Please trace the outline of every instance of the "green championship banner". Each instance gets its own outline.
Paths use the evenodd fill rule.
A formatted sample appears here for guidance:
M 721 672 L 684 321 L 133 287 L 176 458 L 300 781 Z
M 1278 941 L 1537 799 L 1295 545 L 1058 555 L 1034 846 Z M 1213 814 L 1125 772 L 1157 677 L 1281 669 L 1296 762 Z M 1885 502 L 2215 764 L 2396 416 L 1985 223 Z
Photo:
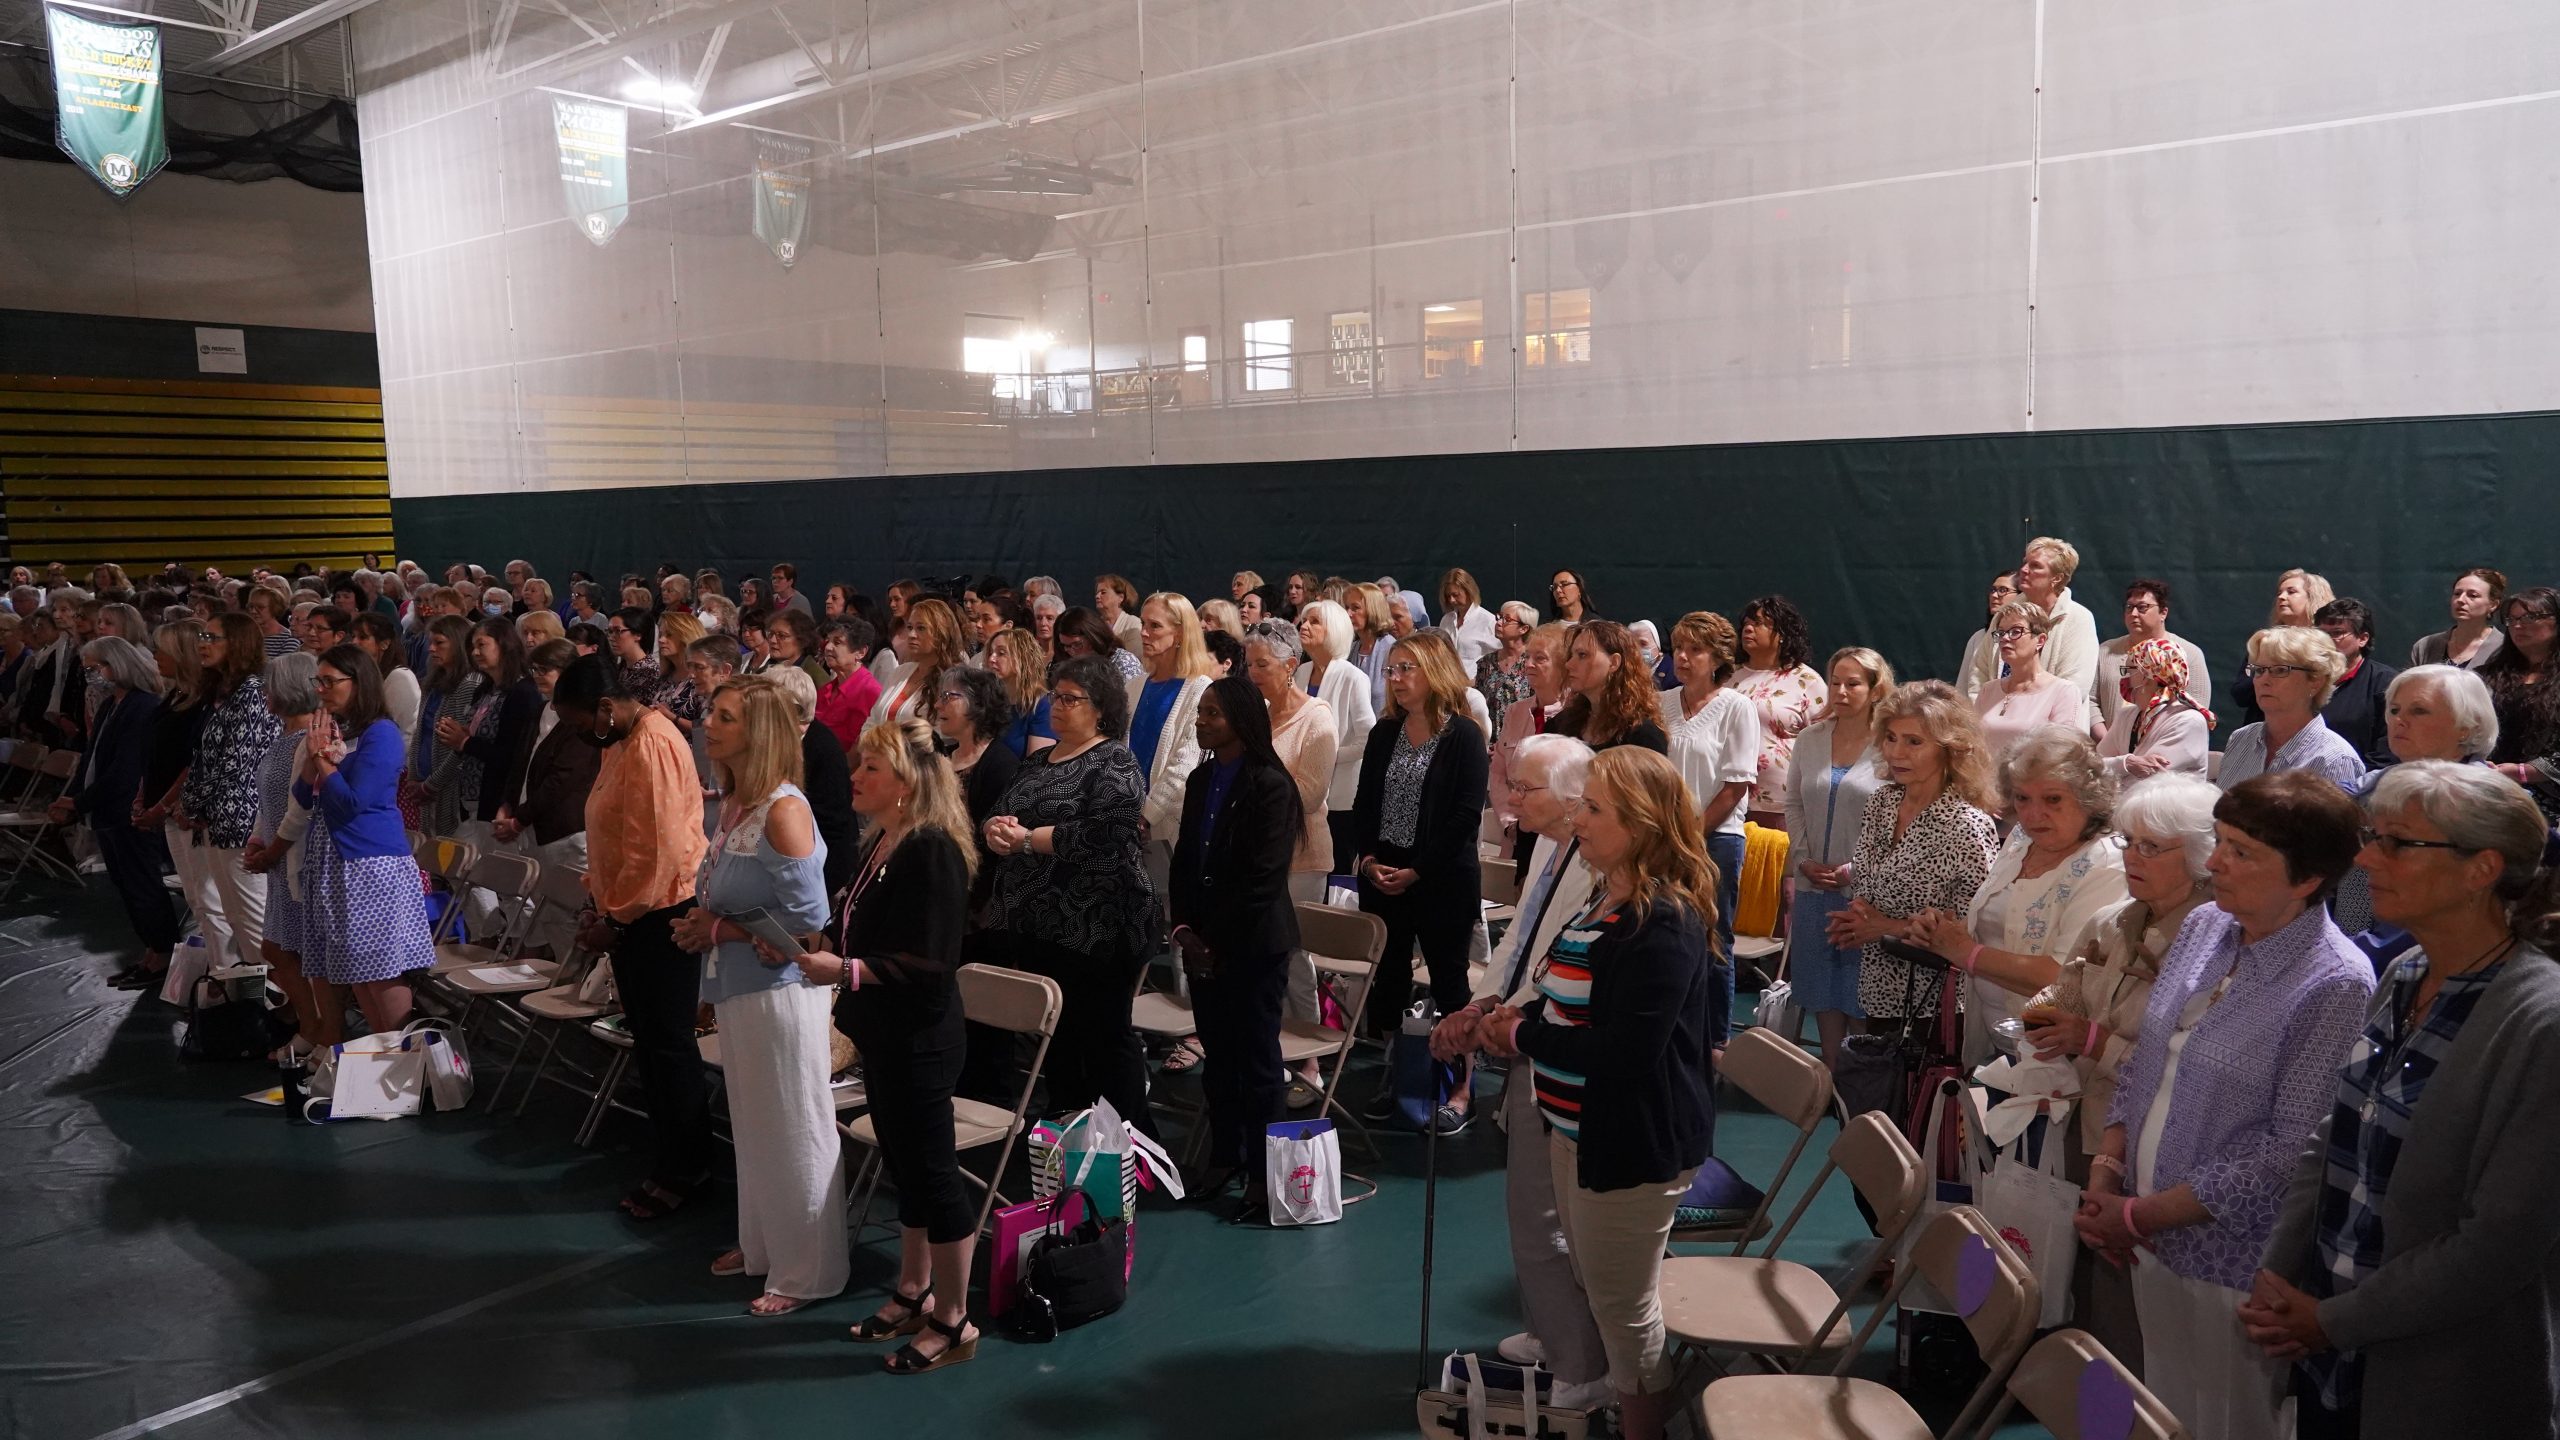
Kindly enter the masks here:
M 168 163 L 161 77 L 161 35 L 157 25 L 101 23 L 49 6 L 46 11 L 57 112 L 57 144 L 62 151 L 116 197 L 124 198 Z
M 753 185 L 753 235 L 768 246 L 785 269 L 794 265 L 807 225 L 809 179 L 805 168 L 815 151 L 812 146 L 765 135 L 759 138 Z
M 626 108 L 616 105 L 555 94 L 553 106 L 564 198 L 569 216 L 596 246 L 609 243 L 629 216 L 629 188 Z

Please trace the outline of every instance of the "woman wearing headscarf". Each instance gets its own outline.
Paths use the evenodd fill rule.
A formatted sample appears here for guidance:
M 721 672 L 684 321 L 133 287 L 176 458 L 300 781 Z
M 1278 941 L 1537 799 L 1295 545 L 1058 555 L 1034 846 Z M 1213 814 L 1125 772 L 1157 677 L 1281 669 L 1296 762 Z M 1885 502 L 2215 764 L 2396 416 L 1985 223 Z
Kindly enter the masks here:
M 2126 782 L 2170 771 L 2204 776 L 2213 721 L 2189 693 L 2189 666 L 2183 645 L 2165 638 L 2141 641 L 2125 656 L 2119 690 L 2123 700 L 2098 749 L 2110 772 Z

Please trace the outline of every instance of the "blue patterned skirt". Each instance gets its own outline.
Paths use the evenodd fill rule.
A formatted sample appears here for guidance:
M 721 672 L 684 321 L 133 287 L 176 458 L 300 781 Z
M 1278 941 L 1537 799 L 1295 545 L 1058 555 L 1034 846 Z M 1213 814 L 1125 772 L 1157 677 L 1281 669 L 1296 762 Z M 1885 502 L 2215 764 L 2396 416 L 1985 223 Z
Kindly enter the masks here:
M 1806 1012 L 1836 1011 L 1858 1019 L 1866 1015 L 1858 995 L 1862 951 L 1859 947 L 1837 948 L 1827 940 L 1827 921 L 1848 907 L 1851 898 L 1844 891 L 1823 891 L 1799 880 L 1790 914 L 1788 971 L 1796 1003 Z
M 408 854 L 348 859 L 338 852 L 324 819 L 315 815 L 304 840 L 300 954 L 305 974 L 340 986 L 383 981 L 434 965 L 434 957 L 417 864 Z

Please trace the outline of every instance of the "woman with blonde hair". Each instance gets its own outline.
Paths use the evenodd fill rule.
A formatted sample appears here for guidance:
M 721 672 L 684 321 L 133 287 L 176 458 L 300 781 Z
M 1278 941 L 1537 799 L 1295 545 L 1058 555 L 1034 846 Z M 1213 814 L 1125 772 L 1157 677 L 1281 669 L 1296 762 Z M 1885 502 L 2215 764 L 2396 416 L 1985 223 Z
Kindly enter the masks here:
M 2042 661 L 2055 620 L 2049 610 L 2024 598 L 2010 601 L 1995 614 L 1990 630 L 2006 673 L 1983 687 L 1975 698 L 1985 739 L 1995 759 L 2031 732 L 2048 724 L 2081 728 L 2090 703 L 2085 693 L 2068 679 L 2044 669 Z
M 1019 759 L 1056 742 L 1050 721 L 1047 679 L 1048 662 L 1037 637 L 1027 629 L 1013 628 L 1001 632 L 989 643 L 986 666 L 1002 685 L 1013 709 L 1013 718 L 999 739 Z
M 800 720 L 779 686 L 761 677 L 737 677 L 719 687 L 703 720 L 707 750 L 725 801 L 696 883 L 697 903 L 673 923 L 674 944 L 703 956 L 701 998 L 718 1012 L 723 1070 L 737 1155 L 738 1244 L 712 1261 L 711 1274 L 762 1276 L 765 1284 L 748 1313 L 774 1317 L 841 1292 L 849 1276 L 841 1154 L 828 1083 L 830 976 L 812 975 L 794 956 L 772 954 L 738 917 L 767 913 L 798 936 L 820 932 L 827 922 L 826 851 L 804 792 Z
M 2353 796 L 2359 789 L 2367 768 L 2351 744 L 2329 728 L 2321 715 L 2346 664 L 2330 636 L 2305 624 L 2264 629 L 2251 636 L 2248 663 L 2240 677 L 2250 685 L 2264 718 L 2238 728 L 2228 739 L 2216 783 L 2226 792 L 2264 772 L 2300 769 L 2319 774 Z
M 1223 599 L 1212 599 L 1197 606 L 1197 615 L 1204 632 L 1224 632 L 1242 643 L 1246 629 L 1237 603 Z
M 895 718 L 916 718 L 931 726 L 933 684 L 943 671 L 965 662 L 967 648 L 958 616 L 949 603 L 937 598 L 921 598 L 908 605 L 905 618 L 892 635 L 892 646 L 902 663 L 883 684 L 881 695 L 863 726 L 866 731 Z
M 1814 1015 L 1825 1064 L 1837 1065 L 1850 1020 L 1865 1018 L 1858 999 L 1860 952 L 1833 944 L 1826 935 L 1830 919 L 1848 906 L 1854 851 L 1867 803 L 1882 783 L 1873 722 L 1873 708 L 1895 689 L 1894 672 L 1880 654 L 1865 647 L 1844 647 L 1828 658 L 1829 698 L 1825 711 L 1797 736 L 1786 794 L 1786 827 L 1798 881 L 1790 914 L 1787 968 L 1800 1007 Z
M 2292 627 L 2313 628 L 2318 610 L 2336 598 L 2331 584 L 2323 577 L 2295 567 L 2280 575 L 2267 623 L 2268 629 Z M 2254 724 L 2266 718 L 2254 685 L 2244 666 L 2241 673 L 2234 676 L 2227 693 L 2242 712 L 2245 724 Z
M 1914 1009 L 1935 1010 L 1909 964 L 1888 954 L 1879 942 L 1887 938 L 1912 941 L 1919 916 L 1930 909 L 1962 911 L 1982 886 L 1998 847 L 1992 764 L 1974 708 L 1946 683 L 1928 680 L 1899 687 L 1872 708 L 1882 784 L 1866 805 L 1851 863 L 1850 903 L 1827 924 L 1831 944 L 1863 948 L 1858 1000 L 1869 1019 L 1899 1019 Z
M 1482 607 L 1482 591 L 1473 576 L 1463 568 L 1451 568 L 1441 578 L 1439 590 L 1444 610 L 1438 625 L 1452 636 L 1463 670 L 1473 677 L 1484 657 L 1501 647 L 1494 615 Z
M 1476 840 L 1486 796 L 1489 756 L 1482 732 L 1468 716 L 1466 680 L 1449 639 L 1436 631 L 1422 631 L 1403 643 L 1387 672 L 1392 708 L 1365 743 L 1354 807 L 1352 847 L 1362 909 L 1379 916 L 1387 927 L 1386 947 L 1373 986 L 1369 1017 L 1380 1028 L 1393 1024 L 1408 1004 L 1413 951 L 1419 945 L 1430 977 L 1431 1001 L 1442 1015 L 1454 1014 L 1469 1001 L 1467 958 L 1482 899 Z M 1463 1131 L 1471 1115 L 1465 1074 L 1433 1120 L 1443 1135 Z M 1376 1118 L 1384 1118 L 1395 1097 L 1383 1086 Z
M 1206 647 L 1199 618 L 1187 598 L 1171 591 L 1149 595 L 1140 610 L 1139 657 L 1145 672 L 1127 686 L 1131 719 L 1126 742 L 1147 776 L 1149 791 L 1144 817 L 1150 836 L 1151 865 L 1169 857 L 1174 827 L 1180 816 L 1184 783 L 1198 761 L 1199 749 L 1192 722 L 1200 694 L 1219 672 Z
M 514 622 L 525 647 L 529 651 L 548 641 L 565 638 L 565 628 L 558 616 L 547 608 L 530 608 Z
M 1588 620 L 1572 626 L 1564 673 L 1567 697 L 1550 730 L 1580 739 L 1596 751 L 1628 744 L 1668 755 L 1668 738 L 1659 723 L 1660 711 L 1651 671 L 1635 635 L 1625 626 L 1609 620 Z
M 1509 773 L 1517 762 L 1522 744 L 1530 737 L 1547 732 L 1564 702 L 1564 670 L 1572 627 L 1560 621 L 1551 621 L 1529 628 L 1522 642 L 1518 669 L 1523 692 L 1495 717 L 1497 733 L 1490 765 L 1490 783 L 1493 801 L 1490 821 L 1506 845 L 1515 845 L 1515 862 L 1526 865 L 1536 837 L 1533 832 L 1521 831 L 1510 801 Z
M 1258 572 L 1248 569 L 1237 571 L 1231 578 L 1230 601 L 1240 606 L 1246 594 L 1261 588 L 1265 582 Z
M 1629 1440 L 1658 1440 L 1677 1401 L 1657 1292 L 1660 1264 L 1676 1209 L 1710 1150 L 1713 1117 L 1708 1061 L 1716 882 L 1695 798 L 1666 758 L 1622 746 L 1595 756 L 1573 828 L 1583 859 L 1601 874 L 1587 907 L 1561 928 L 1533 976 L 1538 997 L 1523 1008 L 1499 1007 L 1476 1026 L 1476 1036 L 1491 1053 L 1527 1057 L 1546 1130 L 1557 1218 L 1599 1332 Z
M 1357 665 L 1369 679 L 1373 714 L 1383 714 L 1387 707 L 1387 685 L 1383 671 L 1397 642 L 1394 633 L 1396 603 L 1376 585 L 1363 582 L 1346 585 L 1341 606 L 1349 620 L 1353 635 L 1351 648 L 1344 658 Z
M 1355 632 L 1342 604 L 1328 599 L 1312 599 L 1301 606 L 1295 620 L 1304 656 L 1293 677 L 1296 687 L 1327 704 L 1337 729 L 1332 775 L 1323 800 L 1332 844 L 1330 862 L 1332 873 L 1345 873 L 1354 851 L 1351 820 L 1363 754 L 1377 718 L 1369 679 L 1350 658 Z

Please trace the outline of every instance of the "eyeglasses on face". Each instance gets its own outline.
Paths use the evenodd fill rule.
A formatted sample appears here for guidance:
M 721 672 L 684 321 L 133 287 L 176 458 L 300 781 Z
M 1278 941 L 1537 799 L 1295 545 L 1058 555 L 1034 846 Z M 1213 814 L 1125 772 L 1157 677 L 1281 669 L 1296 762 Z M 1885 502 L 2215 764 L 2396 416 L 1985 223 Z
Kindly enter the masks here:
M 1094 702 L 1088 696 L 1078 693 L 1060 690 L 1051 692 L 1052 708 L 1067 708 L 1090 705 Z
M 2178 851 L 2183 848 L 2181 842 L 2141 839 L 2128 835 L 2121 835 L 2126 851 L 2146 859 L 2157 859 Z
M 1420 673 L 1420 665 L 1410 662 L 1400 662 L 1387 665 L 1382 673 L 1389 679 L 1401 679 Z
M 2306 667 L 2288 664 L 2258 665 L 2244 666 L 2243 677 L 2253 680 L 2264 677 L 2282 677 L 2288 675 L 2306 675 L 2310 673 Z
M 2471 848 L 2448 841 L 2435 841 L 2391 835 L 2365 826 L 2359 830 L 2360 844 L 2375 848 L 2385 857 L 2396 858 L 2406 850 L 2447 850 L 2465 854 L 2478 853 Z
M 937 701 L 966 701 L 968 697 L 965 691 L 953 689 L 937 692 Z
M 2014 626 L 1993 632 L 1995 638 L 2004 642 L 2019 640 L 2027 636 L 2031 633 L 2028 628 L 2021 626 Z

